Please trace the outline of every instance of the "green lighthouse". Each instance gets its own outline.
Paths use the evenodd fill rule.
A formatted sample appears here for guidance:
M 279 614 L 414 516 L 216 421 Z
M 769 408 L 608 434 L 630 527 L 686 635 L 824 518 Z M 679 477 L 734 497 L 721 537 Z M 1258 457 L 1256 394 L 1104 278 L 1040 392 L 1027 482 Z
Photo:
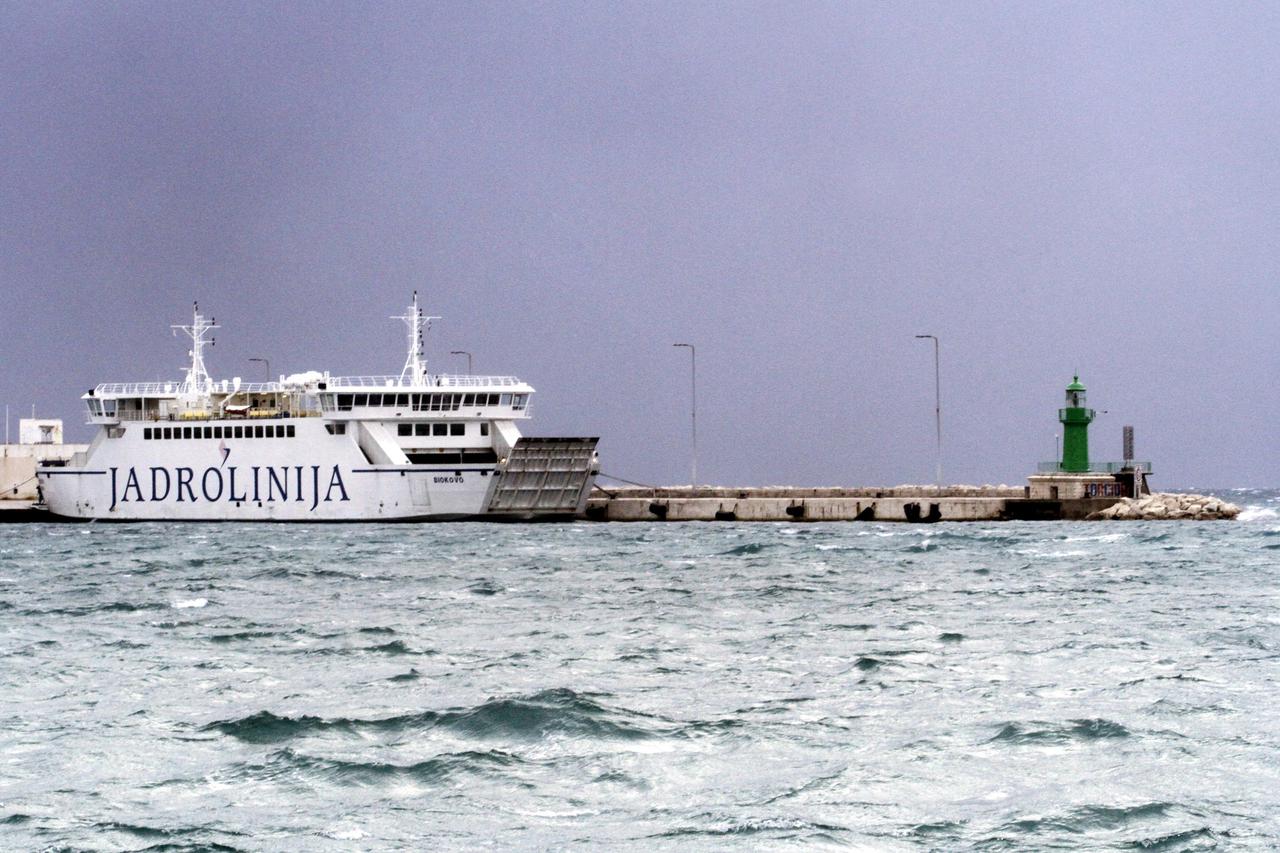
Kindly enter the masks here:
M 1063 442 L 1060 469 L 1065 472 L 1078 472 L 1085 473 L 1089 471 L 1088 428 L 1095 415 L 1095 411 L 1086 407 L 1086 389 L 1076 376 L 1066 389 L 1066 407 L 1059 410 L 1059 419 L 1063 426 Z

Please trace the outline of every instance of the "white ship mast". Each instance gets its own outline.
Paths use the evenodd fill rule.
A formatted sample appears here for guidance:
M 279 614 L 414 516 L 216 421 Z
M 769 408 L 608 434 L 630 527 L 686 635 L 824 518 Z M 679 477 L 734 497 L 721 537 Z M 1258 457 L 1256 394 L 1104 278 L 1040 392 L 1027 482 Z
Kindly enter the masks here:
M 426 384 L 426 362 L 422 354 L 424 333 L 430 326 L 430 321 L 442 317 L 434 316 L 424 316 L 418 305 L 418 295 L 415 289 L 412 303 L 409 307 L 406 315 L 397 316 L 390 318 L 402 320 L 407 325 L 408 351 L 405 363 L 400 376 L 400 384 L 405 385 L 420 386 Z
M 171 325 L 175 335 L 179 329 L 192 339 L 192 348 L 189 352 L 192 361 L 185 378 L 178 388 L 179 395 L 192 400 L 207 400 L 212 387 L 212 381 L 204 365 L 203 348 L 206 343 L 206 335 L 219 327 L 213 319 L 207 320 L 199 312 L 198 303 L 193 303 L 193 325 Z M 207 342 L 210 346 L 216 342 L 210 338 Z

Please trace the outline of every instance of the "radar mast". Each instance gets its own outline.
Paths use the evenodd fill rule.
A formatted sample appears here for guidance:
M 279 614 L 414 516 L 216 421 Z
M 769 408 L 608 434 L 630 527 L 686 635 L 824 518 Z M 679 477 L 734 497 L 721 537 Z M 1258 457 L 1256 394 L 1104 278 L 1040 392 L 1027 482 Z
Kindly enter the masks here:
M 430 329 L 430 321 L 442 318 L 437 316 L 425 316 L 418 305 L 418 295 L 415 289 L 412 302 L 405 315 L 396 316 L 391 318 L 402 320 L 407 327 L 408 349 L 406 360 L 400 376 L 400 384 L 417 386 L 426 385 L 426 362 L 423 356 L 423 338 L 426 330 Z
M 211 390 L 212 381 L 205 367 L 203 356 L 203 348 L 206 344 L 213 345 L 216 341 L 211 338 L 206 341 L 206 336 L 215 329 L 220 328 L 214 319 L 207 319 L 199 312 L 198 301 L 193 306 L 193 321 L 191 325 L 171 325 L 174 335 L 180 330 L 192 339 L 192 347 L 189 353 L 192 360 L 185 378 L 177 390 L 184 396 L 198 398 L 202 397 L 207 398 Z

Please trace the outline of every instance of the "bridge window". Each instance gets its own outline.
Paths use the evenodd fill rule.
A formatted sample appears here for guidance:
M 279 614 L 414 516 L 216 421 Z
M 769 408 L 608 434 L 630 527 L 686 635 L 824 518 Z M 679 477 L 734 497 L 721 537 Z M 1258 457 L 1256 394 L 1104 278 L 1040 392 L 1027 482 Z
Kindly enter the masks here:
M 512 408 L 515 410 L 524 410 L 526 403 L 527 395 L 521 394 L 512 395 Z
M 339 394 L 337 397 L 337 407 L 338 411 L 349 411 L 352 409 L 353 401 L 353 394 Z
M 426 436 L 430 435 L 430 424 L 420 423 L 414 425 L 414 434 L 418 436 Z
M 398 436 L 409 436 L 413 434 L 413 425 L 411 424 L 402 423 L 398 425 Z
M 368 405 L 368 394 L 355 394 L 353 397 L 353 407 L 363 407 Z
M 463 401 L 462 403 L 463 407 L 471 407 L 474 403 L 475 394 L 465 394 L 463 397 Z
M 447 429 L 448 425 L 444 423 L 436 423 L 432 424 L 433 436 L 443 436 L 447 435 Z
M 462 436 L 466 434 L 466 423 L 454 423 L 450 425 L 450 436 Z

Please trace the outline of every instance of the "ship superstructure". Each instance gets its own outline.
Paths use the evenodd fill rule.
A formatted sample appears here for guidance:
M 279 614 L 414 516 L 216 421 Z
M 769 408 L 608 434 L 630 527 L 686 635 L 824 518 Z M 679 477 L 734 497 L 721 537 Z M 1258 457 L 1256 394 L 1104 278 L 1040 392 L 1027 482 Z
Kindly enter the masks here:
M 99 428 L 90 445 L 64 465 L 38 469 L 41 498 L 51 514 L 66 518 L 108 520 L 380 521 L 566 518 L 581 513 L 598 466 L 594 438 L 521 438 L 518 423 L 529 418 L 534 388 L 513 376 L 429 374 L 422 352 L 427 323 L 415 294 L 404 320 L 409 350 L 399 376 L 335 376 L 314 370 L 262 383 L 212 379 L 204 366 L 204 351 L 217 324 L 194 309 L 192 324 L 172 327 L 191 338 L 190 364 L 182 381 L 101 384 L 84 395 L 89 421 Z

